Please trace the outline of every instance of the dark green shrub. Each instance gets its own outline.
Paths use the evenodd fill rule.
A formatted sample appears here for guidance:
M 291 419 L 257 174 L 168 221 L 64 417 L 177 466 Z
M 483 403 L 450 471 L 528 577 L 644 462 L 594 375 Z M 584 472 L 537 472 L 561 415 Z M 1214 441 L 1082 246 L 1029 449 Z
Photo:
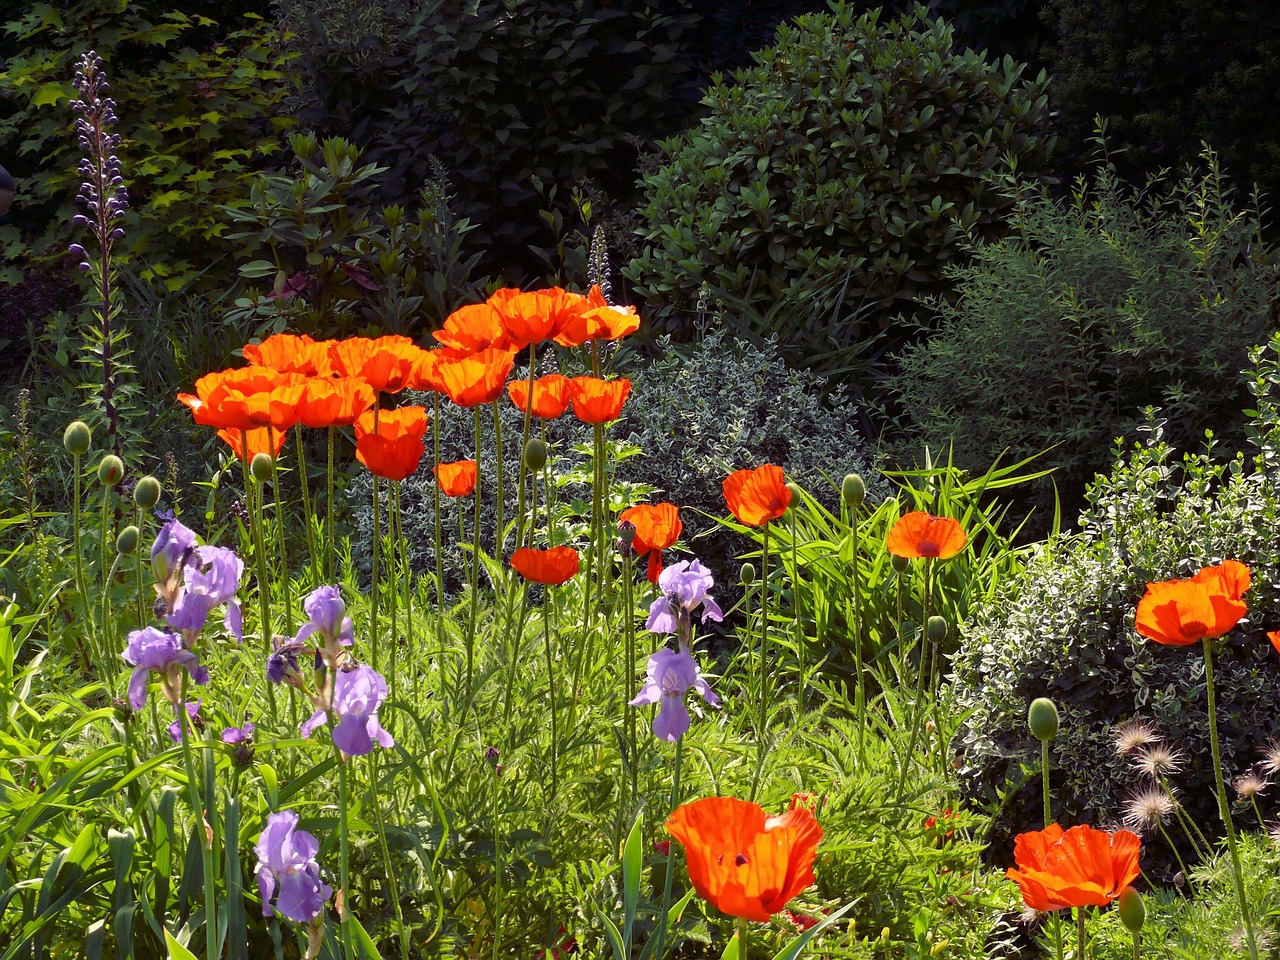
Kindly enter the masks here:
M 882 23 L 877 10 L 858 17 L 851 5 L 840 3 L 829 14 L 807 16 L 779 28 L 775 45 L 755 55 L 756 66 L 713 84 L 702 103 L 711 113 L 698 127 L 662 144 L 666 162 L 645 178 L 645 252 L 623 271 L 652 304 L 664 307 L 661 323 L 671 331 L 688 333 L 692 311 L 704 283 L 713 298 L 752 304 L 761 313 L 774 303 L 803 304 L 819 289 L 836 292 L 842 324 L 856 324 L 864 340 L 896 311 L 941 288 L 942 267 L 959 253 L 965 237 L 995 232 L 1007 203 L 990 178 L 1016 167 L 1029 175 L 1044 169 L 1053 141 L 1048 125 L 1047 79 L 1023 80 L 1023 68 L 1007 58 L 1000 66 L 954 48 L 951 27 L 929 19 L 923 6 L 897 20 Z M 804 321 L 783 312 L 777 328 Z
M 891 384 L 912 428 L 934 446 L 954 440 L 957 461 L 979 469 L 1007 450 L 1017 460 L 1052 447 L 1039 463 L 1058 468 L 1054 478 L 1068 518 L 1080 507 L 1085 482 L 1108 465 L 1110 447 L 1117 436 L 1134 437 L 1142 406 L 1158 405 L 1169 422 L 1165 432 L 1175 446 L 1189 450 L 1209 427 L 1235 449 L 1243 438 L 1238 413 L 1248 396 L 1237 372 L 1244 367 L 1248 347 L 1265 339 L 1280 308 L 1274 252 L 1260 241 L 1257 208 L 1238 206 L 1211 153 L 1204 168 L 1167 190 L 1130 191 L 1109 165 L 1099 170 L 1092 190 L 1078 184 L 1070 203 L 1058 206 L 1043 190 L 1027 189 L 1010 216 L 1011 235 L 974 250 L 971 262 L 950 273 L 958 294 L 954 302 L 936 301 L 939 324 L 933 337 L 906 350 Z M 1054 493 L 1046 479 L 1035 499 L 1042 507 L 1052 507 Z

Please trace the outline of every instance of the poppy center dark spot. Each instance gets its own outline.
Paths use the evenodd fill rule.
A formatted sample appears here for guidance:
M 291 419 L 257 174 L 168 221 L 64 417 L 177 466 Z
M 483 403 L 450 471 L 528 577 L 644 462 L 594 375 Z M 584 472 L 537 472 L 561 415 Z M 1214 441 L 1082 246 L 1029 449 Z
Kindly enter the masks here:
M 741 866 L 746 865 L 749 861 L 745 854 L 740 853 L 735 856 L 735 862 L 737 866 Z
M 939 546 L 934 540 L 924 539 L 918 543 L 917 549 L 920 554 L 925 557 L 936 557 L 939 552 Z

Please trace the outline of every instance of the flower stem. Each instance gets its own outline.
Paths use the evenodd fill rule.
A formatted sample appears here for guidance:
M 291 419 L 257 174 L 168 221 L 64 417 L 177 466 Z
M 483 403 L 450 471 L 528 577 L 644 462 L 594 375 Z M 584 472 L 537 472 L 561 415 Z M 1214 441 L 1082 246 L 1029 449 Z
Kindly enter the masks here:
M 762 766 L 766 735 L 768 691 L 768 672 L 766 666 L 768 629 L 769 585 L 770 569 L 769 564 L 770 522 L 766 521 L 763 530 L 763 541 L 761 563 L 761 616 L 760 627 L 758 711 L 757 730 L 757 746 L 761 753 L 760 764 Z
M 321 574 L 318 564 L 317 546 L 315 541 L 312 511 L 309 487 L 308 469 L 305 453 L 305 448 L 301 422 L 295 425 L 295 441 L 297 452 L 298 470 L 303 508 L 307 548 L 310 561 L 312 577 L 311 587 L 319 586 Z
M 899 776 L 896 793 L 901 798 L 907 772 L 910 765 L 918 738 L 923 714 L 924 684 L 928 652 L 927 625 L 930 613 L 931 583 L 930 579 L 932 558 L 926 558 L 924 563 L 925 593 L 918 645 L 920 650 L 920 658 L 917 670 L 917 680 L 914 700 L 912 704 L 911 724 L 907 750 L 900 767 Z
M 218 944 L 216 881 L 212 846 L 204 832 L 206 824 L 204 803 L 195 773 L 195 767 L 191 749 L 192 719 L 186 709 L 188 693 L 189 675 L 184 672 L 181 687 L 180 703 L 177 710 L 183 755 L 188 784 L 189 800 L 195 820 L 194 828 L 199 838 L 202 859 L 205 908 L 205 925 L 206 957 L 210 960 L 217 960 L 219 955 Z
M 671 896 L 672 878 L 675 862 L 675 849 L 674 844 L 668 848 L 667 863 L 660 914 L 658 918 L 657 947 L 652 960 L 663 960 L 664 956 Z M 680 794 L 683 748 L 683 737 L 677 740 L 671 787 L 670 810 L 674 811 L 678 805 Z
M 436 572 L 436 628 L 438 649 L 444 650 L 444 622 L 443 613 L 445 604 L 443 586 L 442 531 L 443 526 L 441 514 L 442 504 L 442 492 L 437 481 L 433 486 L 434 501 L 435 533 L 434 555 Z M 433 392 L 433 408 L 432 421 L 434 462 L 438 466 L 440 462 L 440 395 Z
M 334 505 L 335 471 L 335 443 L 336 427 L 331 425 L 328 429 L 327 444 L 327 474 L 326 478 L 327 490 L 325 528 L 325 556 L 326 582 L 331 583 L 335 582 L 336 574 L 335 543 L 335 509 Z
M 1078 931 L 1078 957 L 1082 960 L 1086 960 L 1087 956 L 1086 913 L 1086 907 L 1077 907 L 1075 911 Z
M 491 772 L 493 777 L 492 800 L 493 804 L 492 823 L 494 850 L 494 895 L 493 918 L 493 960 L 498 960 L 501 948 L 502 906 L 503 887 L 501 835 L 499 815 L 501 807 L 500 788 L 500 778 L 496 766 Z
M 275 509 L 275 523 L 278 534 L 281 585 L 283 589 L 286 631 L 292 637 L 294 627 L 291 588 L 291 570 L 288 558 L 283 507 L 282 503 L 280 477 L 278 458 L 272 458 L 273 483 L 273 497 Z
M 1043 801 L 1043 823 L 1046 830 L 1053 821 L 1051 809 L 1050 764 L 1050 749 L 1048 740 L 1043 740 L 1041 746 Z M 1055 910 L 1052 920 L 1052 924 L 1055 947 L 1055 955 L 1058 960 L 1063 960 L 1064 951 L 1060 916 Z
M 747 960 L 748 954 L 748 935 L 747 920 L 743 917 L 739 917 L 737 922 L 738 932 L 738 947 L 737 956 L 738 960 Z
M 625 655 L 624 662 L 627 680 L 626 699 L 628 705 L 636 696 L 636 670 L 637 650 L 635 630 L 634 605 L 633 560 L 629 549 L 623 561 Z M 630 802 L 627 812 L 629 816 L 634 813 L 638 792 L 638 757 L 636 711 L 624 705 L 627 728 L 627 739 L 630 791 Z
M 80 455 L 73 455 L 73 533 L 76 568 L 76 586 L 90 624 L 91 644 L 96 650 L 96 633 L 92 625 L 92 608 L 88 598 L 82 548 L 81 530 L 82 501 Z M 86 670 L 90 669 L 90 658 L 81 643 L 81 656 Z
M 852 630 L 856 674 L 856 725 L 858 733 L 858 756 L 861 764 L 863 757 L 863 737 L 866 724 L 864 719 L 866 706 L 865 677 L 866 666 L 863 661 L 863 652 L 861 634 L 861 590 L 859 564 L 860 558 L 860 544 L 858 524 L 860 507 L 850 507 L 849 515 L 852 543 L 852 579 L 854 604 Z
M 557 698 L 555 668 L 555 660 L 552 651 L 549 628 L 549 616 L 550 594 L 543 607 L 542 614 L 542 629 L 547 666 L 551 735 L 550 770 L 551 774 L 550 801 L 554 803 L 558 786 L 558 741 Z
M 371 660 L 375 669 L 383 669 L 379 657 L 380 635 L 379 612 L 380 580 L 380 542 L 381 538 L 380 493 L 379 476 L 371 474 L 372 484 L 372 520 L 373 524 L 372 539 L 371 580 Z M 377 419 L 375 413 L 375 432 L 377 429 Z
M 492 416 L 495 434 L 496 468 L 496 479 L 497 489 L 495 501 L 496 524 L 493 557 L 500 562 L 505 550 L 505 538 L 503 510 L 504 484 L 504 469 L 501 421 L 498 402 L 492 404 Z

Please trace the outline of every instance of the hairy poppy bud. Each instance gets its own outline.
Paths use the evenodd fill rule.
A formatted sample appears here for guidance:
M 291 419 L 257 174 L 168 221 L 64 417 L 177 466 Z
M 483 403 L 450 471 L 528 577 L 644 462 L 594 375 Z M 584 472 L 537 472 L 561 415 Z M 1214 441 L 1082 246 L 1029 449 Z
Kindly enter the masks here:
M 795 482 L 787 482 L 785 486 L 791 495 L 787 507 L 787 513 L 793 512 L 800 503 L 801 493 L 801 489 Z
M 161 484 L 155 477 L 147 475 L 139 479 L 134 488 L 133 497 L 135 505 L 142 510 L 149 510 L 155 507 L 161 494 Z
M 899 574 L 904 574 L 907 570 L 909 566 L 909 558 L 897 555 L 891 555 L 891 565 L 894 571 Z
M 112 487 L 119 483 L 124 473 L 124 465 L 120 458 L 114 455 L 106 455 L 100 462 L 98 470 L 99 481 L 105 486 Z
M 635 539 L 637 530 L 635 525 L 628 521 L 622 521 L 619 525 L 619 539 L 624 548 L 629 551 Z
M 1034 737 L 1042 742 L 1046 742 L 1055 738 L 1059 728 L 1059 715 L 1056 706 L 1052 700 L 1043 697 L 1032 700 L 1028 714 L 1028 725 Z
M 68 452 L 77 457 L 85 454 L 89 450 L 91 439 L 91 430 L 85 422 L 78 420 L 69 424 L 64 431 L 64 446 Z
M 947 620 L 940 616 L 932 616 L 927 620 L 926 633 L 928 640 L 934 643 L 940 643 L 946 638 L 948 630 Z
M 1120 893 L 1118 899 L 1118 914 L 1123 925 L 1133 934 L 1138 934 L 1144 926 L 1146 913 L 1144 902 L 1139 892 L 1130 885 Z
M 264 483 L 271 478 L 273 471 L 273 461 L 270 455 L 265 453 L 256 453 L 251 462 L 250 469 L 251 476 L 260 483 Z
M 740 582 L 745 585 L 753 584 L 756 580 L 756 569 L 753 563 L 747 562 L 742 564 L 740 571 Z
M 528 469 L 532 471 L 539 471 L 545 466 L 548 455 L 548 448 L 545 442 L 537 438 L 532 438 L 524 446 L 524 460 Z
M 121 554 L 132 554 L 137 548 L 140 532 L 138 527 L 134 525 L 129 525 L 122 529 L 117 538 L 116 545 L 117 552 Z
M 866 491 L 865 484 L 861 476 L 852 472 L 844 477 L 841 489 L 842 498 L 847 506 L 853 509 L 857 509 L 865 499 Z

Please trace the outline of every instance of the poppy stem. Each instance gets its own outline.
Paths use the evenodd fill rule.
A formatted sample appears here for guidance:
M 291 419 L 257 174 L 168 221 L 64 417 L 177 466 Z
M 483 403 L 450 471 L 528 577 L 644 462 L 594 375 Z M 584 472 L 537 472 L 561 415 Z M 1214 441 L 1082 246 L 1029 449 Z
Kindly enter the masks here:
M 798 682 L 797 699 L 800 709 L 804 711 L 805 699 L 805 630 L 799 578 L 798 545 L 798 511 L 793 507 L 790 512 L 791 563 L 792 561 L 791 578 L 795 610 L 796 641 L 798 668 Z
M 320 585 L 320 577 L 310 494 L 309 489 L 308 467 L 305 452 L 302 424 L 298 422 L 294 428 L 297 453 L 298 469 L 303 508 L 306 539 L 313 580 L 310 586 L 315 587 Z
M 340 903 L 339 910 L 340 940 L 342 955 L 348 959 L 353 956 L 350 923 L 351 912 L 350 897 L 350 853 L 348 815 L 348 777 L 347 764 L 338 746 L 334 743 L 334 751 L 338 766 L 339 794 L 338 806 L 340 843 Z M 330 730 L 336 725 L 336 718 L 331 709 L 330 714 Z
M 1050 741 L 1046 739 L 1041 742 L 1042 777 L 1043 793 L 1043 818 L 1044 828 L 1048 828 L 1053 821 L 1051 809 L 1050 762 Z M 1061 918 L 1056 911 L 1052 918 L 1052 925 L 1055 948 L 1055 955 L 1058 960 L 1063 960 L 1064 951 L 1061 922 Z
M 525 512 L 525 489 L 528 471 L 525 455 L 528 446 L 533 405 L 534 381 L 536 366 L 536 348 L 534 343 L 529 343 L 529 367 L 527 385 L 527 394 L 522 427 L 522 441 L 520 449 L 520 464 L 518 476 L 519 481 L 517 510 L 518 514 L 517 531 L 515 546 L 518 549 L 525 546 L 526 519 Z M 531 530 L 534 524 L 531 519 L 527 527 Z
M 1253 931 L 1245 889 L 1241 861 L 1237 847 L 1223 775 L 1216 716 L 1216 701 L 1214 685 L 1211 638 L 1205 637 L 1203 641 L 1211 749 L 1217 788 L 1220 816 L 1224 825 L 1229 854 L 1232 862 L 1233 881 L 1240 908 L 1251 960 L 1258 960 L 1259 954 Z
M 91 607 L 87 593 L 81 537 L 81 524 L 82 505 L 80 455 L 73 455 L 73 533 L 76 568 L 76 587 L 86 613 L 90 620 L 91 634 L 95 632 L 93 628 Z M 81 645 L 80 652 L 86 670 L 90 669 L 90 657 Z M 94 648 L 96 658 L 96 642 L 90 643 Z
M 334 507 L 335 465 L 335 441 L 336 427 L 330 425 L 328 429 L 327 446 L 327 490 L 325 523 L 326 573 L 326 582 L 335 583 L 336 571 L 334 533 L 335 511 Z
M 898 784 L 896 791 L 900 799 L 908 770 L 920 732 L 921 720 L 924 713 L 922 702 L 924 697 L 926 665 L 928 661 L 928 644 L 926 629 L 930 613 L 931 585 L 931 570 L 932 558 L 926 556 L 924 566 L 925 592 L 918 644 L 920 655 L 917 671 L 915 696 L 912 705 L 912 716 L 907 750 L 900 767 Z
M 758 761 L 758 770 L 762 770 L 765 747 L 767 716 L 768 685 L 766 663 L 769 608 L 769 553 L 771 522 L 766 520 L 763 530 L 761 565 L 761 605 L 760 642 L 758 666 L 759 675 L 757 735 Z
M 669 845 L 660 914 L 658 915 L 657 947 L 652 960 L 664 960 L 665 947 L 671 898 L 672 876 L 674 871 L 675 847 Z M 669 809 L 674 812 L 679 804 L 683 749 L 683 736 L 677 740 L 672 779 L 672 788 Z
M 747 960 L 748 954 L 748 937 L 747 920 L 743 917 L 739 917 L 737 922 L 738 930 L 738 947 L 737 956 L 738 960 Z
M 466 636 L 466 654 L 465 701 L 469 709 L 473 674 L 474 646 L 478 608 L 478 573 L 480 546 L 481 506 L 481 493 L 482 487 L 478 469 L 476 485 L 474 489 L 472 557 L 469 570 L 470 578 L 470 611 Z M 473 410 L 473 425 L 476 461 L 478 466 L 482 461 L 481 439 L 481 414 L 478 404 Z M 460 511 L 460 535 L 461 531 L 461 509 Z
M 494 559 L 501 563 L 505 548 L 505 532 L 503 526 L 504 469 L 501 422 L 498 404 L 496 400 L 492 403 L 492 416 L 495 433 L 496 465 L 496 475 L 497 489 L 495 501 L 496 520 Z
M 1087 915 L 1085 906 L 1075 908 L 1077 924 L 1078 938 L 1078 955 L 1081 960 L 1086 960 L 1087 954 L 1086 917 Z
M 443 612 L 445 604 L 443 584 L 442 531 L 443 524 L 441 515 L 442 497 L 440 485 L 438 481 L 433 485 L 434 501 L 435 533 L 434 554 L 436 573 L 436 598 L 437 607 L 435 613 L 438 650 L 444 650 L 444 623 Z M 440 395 L 433 392 L 433 410 L 432 421 L 434 462 L 438 469 L 440 462 Z
M 278 534 L 279 553 L 282 586 L 284 591 L 284 599 L 286 623 L 286 632 L 291 636 L 294 632 L 294 627 L 290 577 L 291 573 L 288 557 L 284 524 L 284 516 L 280 490 L 280 475 L 277 457 L 272 456 L 273 485 L 273 497 L 275 509 L 275 523 Z M 274 440 L 269 436 L 269 443 L 274 447 Z
M 380 509 L 380 488 L 379 477 L 375 474 L 371 474 L 372 486 L 372 524 L 371 591 L 371 660 L 375 670 L 381 669 L 379 654 L 379 590 L 381 522 Z M 375 434 L 377 430 L 377 418 L 375 414 Z
M 556 688 L 555 663 L 551 645 L 549 627 L 549 607 L 551 600 L 551 595 L 549 590 L 547 600 L 542 609 L 542 629 L 547 667 L 551 733 L 550 770 L 551 774 L 550 789 L 550 802 L 554 805 L 558 784 L 558 773 L 557 769 L 558 753 L 557 693 Z
M 627 546 L 623 560 L 625 663 L 627 691 L 624 712 L 626 716 L 628 757 L 630 788 L 630 804 L 627 812 L 629 816 L 634 813 L 638 791 L 638 769 L 636 711 L 627 706 L 636 696 L 636 663 L 637 657 L 634 609 L 633 559 L 631 550 Z
M 858 525 L 860 506 L 849 506 L 849 515 L 852 543 L 852 577 L 854 606 L 853 611 L 852 636 L 856 671 L 856 692 L 855 697 L 858 758 L 861 764 L 863 758 L 863 735 L 866 704 L 865 681 L 865 668 L 861 637 L 861 590 L 859 564 L 860 542 Z
M 188 695 L 189 674 L 184 671 L 181 684 L 180 702 L 177 706 L 177 719 L 180 732 L 183 757 L 188 783 L 188 793 L 194 819 L 193 830 L 198 836 L 202 859 L 205 908 L 205 929 L 206 955 L 209 960 L 216 960 L 219 956 L 216 890 L 216 879 L 212 846 L 204 831 L 207 824 L 204 803 L 196 776 L 191 746 L 191 739 L 194 732 L 193 720 L 186 707 Z

